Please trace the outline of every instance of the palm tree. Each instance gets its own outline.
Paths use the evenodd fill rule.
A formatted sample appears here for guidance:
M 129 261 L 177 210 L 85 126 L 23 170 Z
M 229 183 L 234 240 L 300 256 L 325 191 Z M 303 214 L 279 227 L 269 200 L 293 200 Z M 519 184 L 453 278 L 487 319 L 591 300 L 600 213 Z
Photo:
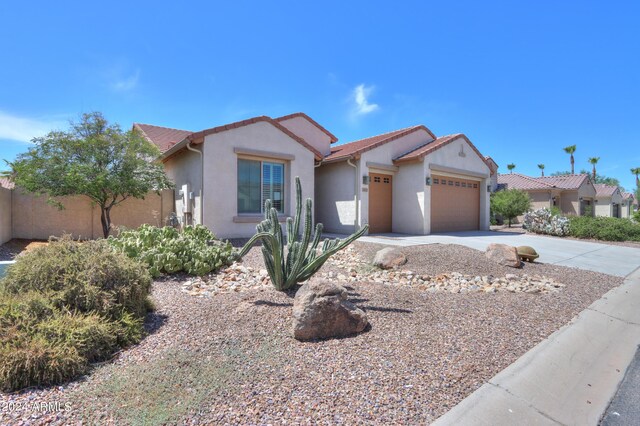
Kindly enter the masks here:
M 571 145 L 573 146 L 570 146 L 563 148 L 566 153 L 569 154 L 570 154 L 571 168 L 571 174 L 574 174 L 574 158 L 573 154 L 575 153 L 576 149 L 576 145 Z
M 539 164 L 537 165 L 538 167 L 541 171 L 541 176 L 544 177 L 544 173 L 545 165 L 543 164 Z
M 636 179 L 636 184 L 637 188 L 640 188 L 640 177 L 639 179 L 640 171 L 640 167 L 635 168 L 631 169 L 631 173 L 635 175 Z
M 512 172 L 513 174 L 513 169 L 515 169 L 516 165 L 513 163 L 509 164 L 508 163 L 507 167 L 511 174 Z
M 593 180 L 595 183 L 596 177 L 596 165 L 598 162 L 600 158 L 601 157 L 591 157 L 587 160 L 592 164 L 592 170 Z

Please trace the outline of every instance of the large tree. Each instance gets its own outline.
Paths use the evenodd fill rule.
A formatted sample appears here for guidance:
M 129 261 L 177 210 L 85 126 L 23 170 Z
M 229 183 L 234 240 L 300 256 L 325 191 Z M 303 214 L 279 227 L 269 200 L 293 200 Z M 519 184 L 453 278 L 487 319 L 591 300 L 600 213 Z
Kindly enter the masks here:
M 491 210 L 494 214 L 498 214 L 508 219 L 508 226 L 511 227 L 512 219 L 524 213 L 530 209 L 531 205 L 531 200 L 527 192 L 515 189 L 511 189 L 507 190 L 502 190 L 491 194 L 490 205 L 491 203 Z
M 631 169 L 631 173 L 635 175 L 636 183 L 637 188 L 640 188 L 640 167 L 636 167 L 638 168 L 633 168 Z
M 510 164 L 508 164 L 507 167 L 511 174 L 512 172 L 513 174 L 513 170 L 516 168 L 516 164 L 512 163 Z
M 572 145 L 564 148 L 563 149 L 566 153 L 570 154 L 571 172 L 571 174 L 574 174 L 574 163 L 575 163 L 573 154 L 575 153 L 577 147 L 576 145 Z
M 72 122 L 68 131 L 52 131 L 45 136 L 33 139 L 34 146 L 11 162 L 11 176 L 16 185 L 31 193 L 48 195 L 49 201 L 64 209 L 60 200 L 52 197 L 79 195 L 88 197 L 100 207 L 104 238 L 108 237 L 111 226 L 111 219 L 110 215 L 112 208 L 129 198 L 143 198 L 151 191 L 159 192 L 163 189 L 171 188 L 172 184 L 165 175 L 163 166 L 156 161 L 160 153 L 158 149 L 136 130 L 124 131 L 116 124 L 109 124 L 100 112 L 83 114 L 80 122 Z
M 541 171 L 541 177 L 544 177 L 544 173 L 545 165 L 541 163 L 541 164 L 536 165 L 538 166 L 538 167 Z

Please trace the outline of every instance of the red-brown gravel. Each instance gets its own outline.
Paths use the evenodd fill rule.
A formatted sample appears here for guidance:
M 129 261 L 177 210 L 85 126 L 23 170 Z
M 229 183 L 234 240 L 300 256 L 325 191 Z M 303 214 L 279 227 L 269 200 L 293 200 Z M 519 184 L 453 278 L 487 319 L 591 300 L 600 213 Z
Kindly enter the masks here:
M 167 278 L 154 283 L 153 296 L 158 310 L 150 319 L 157 330 L 137 346 L 123 352 L 114 362 L 97 367 L 86 379 L 63 387 L 29 391 L 18 395 L 0 394 L 0 405 L 10 400 L 71 403 L 71 409 L 34 419 L 35 424 L 48 418 L 61 425 L 80 421 L 117 424 L 170 422 L 235 424 L 334 423 L 423 424 L 434 420 L 613 287 L 621 284 L 622 279 L 593 272 L 541 264 L 527 265 L 520 271 L 488 263 L 481 252 L 455 245 L 433 245 L 404 248 L 410 262 L 403 267 L 422 274 L 457 273 L 501 276 L 507 273 L 546 275 L 566 284 L 562 291 L 550 294 L 498 293 L 447 294 L 422 292 L 414 289 L 360 282 L 349 288 L 350 299 L 367 311 L 372 329 L 352 338 L 302 344 L 291 337 L 291 296 L 271 290 L 219 295 L 211 298 L 194 298 L 180 291 L 180 284 Z M 0 410 L 0 423 L 27 424 L 31 410 L 10 413 Z M 359 253 L 369 259 L 381 246 L 356 242 Z M 260 251 L 254 248 L 244 262 L 249 266 L 261 268 Z M 334 265 L 327 265 L 325 271 L 338 268 Z

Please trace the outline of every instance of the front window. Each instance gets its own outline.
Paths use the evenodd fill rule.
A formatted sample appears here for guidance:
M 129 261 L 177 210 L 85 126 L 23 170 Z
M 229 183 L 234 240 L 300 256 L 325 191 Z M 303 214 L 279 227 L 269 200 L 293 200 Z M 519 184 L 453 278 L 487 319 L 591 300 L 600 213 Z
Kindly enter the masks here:
M 264 202 L 268 199 L 272 200 L 272 206 L 280 213 L 284 213 L 284 164 L 242 159 L 238 159 L 238 213 L 262 213 L 264 209 Z

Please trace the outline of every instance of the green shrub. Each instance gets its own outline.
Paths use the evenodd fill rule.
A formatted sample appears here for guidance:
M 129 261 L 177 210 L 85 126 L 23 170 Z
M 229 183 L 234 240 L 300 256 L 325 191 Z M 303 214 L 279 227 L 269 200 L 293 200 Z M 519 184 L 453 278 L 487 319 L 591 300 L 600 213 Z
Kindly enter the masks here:
M 511 228 L 512 220 L 518 216 L 523 214 L 530 209 L 531 204 L 531 200 L 527 192 L 515 189 L 510 189 L 506 190 L 502 190 L 491 194 L 490 199 L 490 209 L 497 215 L 499 215 L 507 219 L 509 227 Z
M 571 236 L 579 238 L 587 238 L 608 241 L 640 241 L 640 225 L 628 219 L 605 217 L 573 216 L 569 218 L 570 224 L 569 232 Z
M 104 240 L 79 243 L 66 237 L 20 256 L 0 282 L 0 389 L 9 391 L 31 386 L 55 384 L 69 380 L 87 371 L 91 362 L 106 360 L 120 348 L 138 342 L 143 336 L 143 319 L 151 305 L 148 296 L 152 280 L 144 266 L 113 250 Z
M 136 259 L 146 264 L 152 276 L 156 277 L 163 273 L 170 274 L 183 271 L 193 275 L 202 275 L 218 269 L 231 263 L 234 258 L 233 248 L 228 242 L 224 243 L 217 240 L 214 234 L 202 225 L 188 226 L 181 232 L 174 228 L 168 227 L 159 228 L 151 225 L 142 225 L 139 229 L 122 231 L 117 237 L 109 237 L 108 241 L 112 246 L 126 254 L 131 258 Z
M 143 266 L 112 250 L 104 240 L 79 243 L 67 237 L 23 254 L 7 271 L 6 277 L 1 281 L 5 292 L 12 294 L 33 291 L 45 293 L 52 299 L 54 306 L 85 313 L 92 312 L 110 318 L 118 318 L 125 310 L 141 317 L 146 314 L 148 305 L 147 299 L 151 284 L 151 279 Z

